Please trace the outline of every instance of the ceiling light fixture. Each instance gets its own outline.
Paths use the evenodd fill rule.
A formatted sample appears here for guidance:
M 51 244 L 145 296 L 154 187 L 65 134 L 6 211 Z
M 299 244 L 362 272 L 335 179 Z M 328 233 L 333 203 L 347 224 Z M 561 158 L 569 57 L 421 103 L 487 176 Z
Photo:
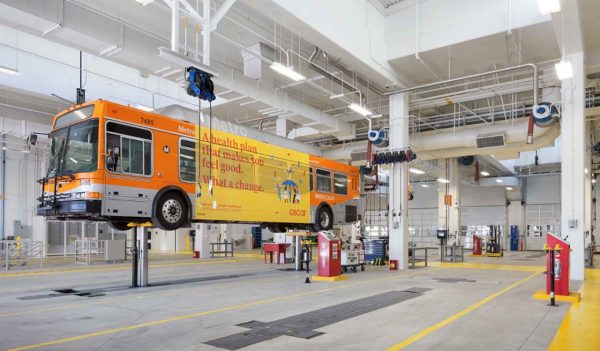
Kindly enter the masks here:
M 306 79 L 306 77 L 299 73 L 295 71 L 294 72 L 293 66 L 285 66 L 281 64 L 278 62 L 273 62 L 270 66 L 271 69 L 297 82 L 301 81 Z
M 541 14 L 544 15 L 561 11 L 561 7 L 560 0 L 537 0 L 538 7 Z
M 117 45 L 114 45 L 110 47 L 105 49 L 100 52 L 99 53 L 100 56 L 104 56 L 105 55 L 108 57 L 112 56 L 121 51 L 122 51 L 122 48 Z
M 141 111 L 151 112 L 155 110 L 151 107 L 145 105 L 139 104 L 138 103 L 135 107 L 138 109 L 143 110 Z
M 56 23 L 56 24 L 52 26 L 43 32 L 43 36 L 45 36 L 49 34 L 53 33 L 61 29 L 62 27 L 63 26 L 59 23 Z
M 137 0 L 135 1 L 143 5 L 144 6 L 145 6 L 153 2 L 155 0 Z
M 507 192 L 508 191 L 512 191 L 514 189 L 511 187 L 506 187 Z
M 591 183 L 592 181 L 592 183 L 596 183 L 596 179 L 592 179 Z
M 409 171 L 410 173 L 417 174 L 425 174 L 425 172 L 419 169 L 415 168 L 410 168 Z
M 0 72 L 5 73 L 11 75 L 18 75 L 19 73 L 16 69 L 8 68 L 9 67 L 0 66 Z
M 429 188 L 430 186 L 430 185 L 423 183 L 422 182 L 421 187 L 425 188 Z
M 339 93 L 341 94 L 332 95 L 330 96 L 330 100 L 331 100 L 344 97 L 345 94 L 343 93 Z
M 377 115 L 372 115 L 371 118 L 379 118 L 383 116 L 382 114 L 375 114 Z
M 360 105 L 355 103 L 353 103 L 349 105 L 349 108 L 358 113 L 364 116 L 369 116 L 373 114 L 373 113 Z
M 444 184 L 450 183 L 450 181 L 446 179 L 442 178 L 437 178 L 437 181 Z
M 561 61 L 555 64 L 555 68 L 556 74 L 559 80 L 563 80 L 572 78 L 573 76 L 573 69 L 570 61 L 568 60 L 561 60 Z
M 486 171 L 482 171 L 481 170 L 480 175 L 485 176 L 489 176 L 490 174 L 490 173 Z
M 584 173 L 587 174 L 589 173 L 588 168 L 584 168 Z
M 502 179 L 498 178 L 495 180 L 497 183 L 503 183 L 504 181 Z

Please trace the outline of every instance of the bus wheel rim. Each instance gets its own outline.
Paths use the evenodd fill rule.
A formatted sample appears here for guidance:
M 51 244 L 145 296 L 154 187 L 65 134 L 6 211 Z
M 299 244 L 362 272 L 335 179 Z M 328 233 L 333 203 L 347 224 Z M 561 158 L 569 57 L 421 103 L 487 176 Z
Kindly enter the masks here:
M 181 204 L 177 201 L 172 199 L 168 199 L 163 205 L 162 210 L 163 217 L 167 222 L 171 223 L 175 223 L 179 221 L 182 215 Z
M 322 228 L 326 228 L 329 224 L 329 218 L 328 214 L 324 211 L 323 211 L 320 216 L 320 224 Z

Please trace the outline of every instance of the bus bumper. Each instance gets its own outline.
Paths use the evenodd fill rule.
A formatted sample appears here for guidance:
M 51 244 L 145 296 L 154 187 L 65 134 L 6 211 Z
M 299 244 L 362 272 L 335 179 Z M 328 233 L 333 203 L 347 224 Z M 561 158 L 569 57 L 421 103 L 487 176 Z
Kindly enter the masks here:
M 49 217 L 56 216 L 73 216 L 71 217 L 99 216 L 101 212 L 101 200 L 68 200 L 64 201 L 59 201 L 55 206 L 37 206 L 37 215 Z

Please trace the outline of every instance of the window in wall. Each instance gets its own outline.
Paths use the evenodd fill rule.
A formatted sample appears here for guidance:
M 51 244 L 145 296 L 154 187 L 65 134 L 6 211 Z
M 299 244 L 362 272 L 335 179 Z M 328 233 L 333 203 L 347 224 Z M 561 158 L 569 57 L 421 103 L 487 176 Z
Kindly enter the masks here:
M 346 175 L 337 173 L 334 173 L 334 193 L 340 195 L 347 195 L 348 193 L 348 179 Z
M 316 187 L 317 191 L 322 192 L 331 192 L 331 172 L 326 170 L 318 169 L 316 171 Z
M 195 143 L 196 142 L 184 139 L 180 139 L 179 162 L 179 166 L 180 180 L 187 182 L 195 182 L 196 160 Z

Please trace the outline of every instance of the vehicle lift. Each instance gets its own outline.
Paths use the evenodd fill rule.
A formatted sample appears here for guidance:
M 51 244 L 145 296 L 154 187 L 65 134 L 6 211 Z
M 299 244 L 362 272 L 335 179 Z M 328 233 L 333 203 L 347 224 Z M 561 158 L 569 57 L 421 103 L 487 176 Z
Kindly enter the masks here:
M 133 242 L 131 249 L 132 259 L 132 281 L 131 288 L 144 287 L 148 287 L 148 253 L 149 249 L 147 228 L 154 225 L 148 221 L 143 223 L 129 223 L 127 227 L 135 228 Z M 138 248 L 138 239 L 140 243 Z

